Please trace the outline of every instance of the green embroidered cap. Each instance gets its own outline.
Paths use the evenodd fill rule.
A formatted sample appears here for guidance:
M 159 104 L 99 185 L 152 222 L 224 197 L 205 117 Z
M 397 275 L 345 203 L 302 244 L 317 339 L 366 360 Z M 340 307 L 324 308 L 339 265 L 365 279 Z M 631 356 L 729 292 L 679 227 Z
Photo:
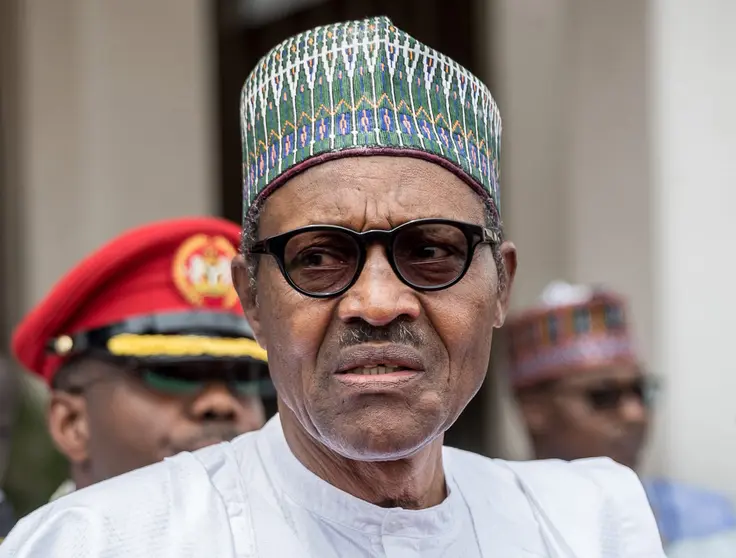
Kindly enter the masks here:
M 319 27 L 292 37 L 274 48 L 261 60 L 246 80 L 241 95 L 241 130 L 243 149 L 244 193 L 244 218 L 252 205 L 296 174 L 323 161 L 346 156 L 386 154 L 412 156 L 431 160 L 454 172 L 482 195 L 490 196 L 498 213 L 500 197 L 498 176 L 501 124 L 499 111 L 488 89 L 480 80 L 454 61 L 396 28 L 387 17 L 369 19 Z

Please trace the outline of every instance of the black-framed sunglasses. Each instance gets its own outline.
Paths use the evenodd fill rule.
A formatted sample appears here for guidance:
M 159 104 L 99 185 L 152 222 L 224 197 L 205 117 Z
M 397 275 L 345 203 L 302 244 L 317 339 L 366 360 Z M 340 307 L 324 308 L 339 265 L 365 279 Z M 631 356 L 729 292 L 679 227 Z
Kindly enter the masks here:
M 394 272 L 403 283 L 417 291 L 436 291 L 448 288 L 460 281 L 471 265 L 475 249 L 481 244 L 499 244 L 502 238 L 499 230 L 452 220 L 431 218 L 410 221 L 390 230 L 372 230 L 360 232 L 334 225 L 313 225 L 300 228 L 259 241 L 250 250 L 250 254 L 268 254 L 275 258 L 286 281 L 298 292 L 314 298 L 327 298 L 341 295 L 353 286 L 363 270 L 369 244 L 378 243 L 384 246 L 388 260 Z
M 622 403 L 626 397 L 633 397 L 640 401 L 645 407 L 649 408 L 653 406 L 661 388 L 661 383 L 657 377 L 651 375 L 647 375 L 623 384 L 610 384 L 580 389 L 590 408 L 596 411 L 609 411 L 619 409 Z

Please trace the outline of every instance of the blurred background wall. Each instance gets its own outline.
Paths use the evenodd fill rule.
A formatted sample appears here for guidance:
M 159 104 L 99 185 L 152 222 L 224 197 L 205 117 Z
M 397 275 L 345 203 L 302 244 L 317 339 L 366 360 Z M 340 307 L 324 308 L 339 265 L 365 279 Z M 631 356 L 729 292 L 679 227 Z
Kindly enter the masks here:
M 200 213 L 220 214 L 236 220 L 240 212 L 238 90 L 255 61 L 280 39 L 317 24 L 384 13 L 409 32 L 467 65 L 491 85 L 504 117 L 502 204 L 507 230 L 521 252 L 514 302 L 517 308 L 533 303 L 546 283 L 554 279 L 606 283 L 630 297 L 635 328 L 645 364 L 666 381 L 647 468 L 736 495 L 736 409 L 731 395 L 736 389 L 730 338 L 736 266 L 730 243 L 736 238 L 736 222 L 731 216 L 736 198 L 736 74 L 732 63 L 736 47 L 736 4 L 727 0 L 458 0 L 125 0 L 0 0 L 0 99 L 2 110 L 2 311 L 2 351 L 6 353 L 9 328 L 80 258 L 129 226 L 164 217 Z M 452 434 L 466 446 L 502 456 L 525 457 L 526 445 L 504 391 L 501 351 L 496 351 L 491 382 Z M 46 440 L 24 437 L 16 445 L 48 448 Z M 43 389 L 30 389 L 41 402 Z

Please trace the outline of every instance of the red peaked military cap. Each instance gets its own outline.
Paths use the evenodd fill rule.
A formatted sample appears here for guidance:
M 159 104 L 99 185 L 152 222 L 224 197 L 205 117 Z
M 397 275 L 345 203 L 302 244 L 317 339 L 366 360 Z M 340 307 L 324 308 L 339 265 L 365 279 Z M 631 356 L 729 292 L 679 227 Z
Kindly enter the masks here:
M 36 306 L 17 327 L 12 340 L 12 352 L 23 365 L 49 382 L 65 359 L 86 350 L 103 351 L 115 357 L 150 359 L 244 358 L 266 362 L 265 352 L 254 341 L 231 282 L 230 263 L 240 239 L 240 227 L 228 221 L 209 217 L 194 217 L 156 222 L 126 232 L 90 255 L 58 282 L 45 299 Z

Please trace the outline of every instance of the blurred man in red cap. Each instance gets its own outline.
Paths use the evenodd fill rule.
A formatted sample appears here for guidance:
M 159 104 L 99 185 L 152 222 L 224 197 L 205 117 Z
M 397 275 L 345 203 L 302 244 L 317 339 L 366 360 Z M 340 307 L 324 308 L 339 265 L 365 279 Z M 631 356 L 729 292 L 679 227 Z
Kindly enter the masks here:
M 536 458 L 573 460 L 581 458 L 607 456 L 634 469 L 638 466 L 651 419 L 651 406 L 657 385 L 654 378 L 645 373 L 635 349 L 626 314 L 626 302 L 620 294 L 588 286 L 554 282 L 543 292 L 541 304 L 509 319 L 506 325 L 509 353 L 510 380 L 529 432 Z M 727 499 L 719 495 L 666 479 L 644 479 L 644 486 L 655 514 L 663 540 L 668 545 L 687 539 L 704 537 L 736 527 L 736 515 Z
M 261 428 L 265 419 L 261 397 L 269 386 L 265 351 L 255 342 L 231 282 L 230 263 L 239 242 L 240 227 L 218 218 L 188 218 L 155 223 L 127 232 L 98 250 L 66 275 L 17 328 L 11 345 L 16 358 L 27 368 L 42 377 L 51 387 L 48 424 L 54 442 L 71 463 L 72 480 L 56 496 L 159 461 L 166 457 L 234 438 L 239 434 Z

